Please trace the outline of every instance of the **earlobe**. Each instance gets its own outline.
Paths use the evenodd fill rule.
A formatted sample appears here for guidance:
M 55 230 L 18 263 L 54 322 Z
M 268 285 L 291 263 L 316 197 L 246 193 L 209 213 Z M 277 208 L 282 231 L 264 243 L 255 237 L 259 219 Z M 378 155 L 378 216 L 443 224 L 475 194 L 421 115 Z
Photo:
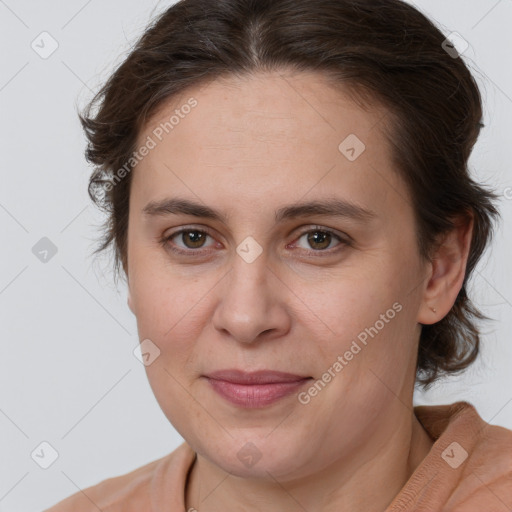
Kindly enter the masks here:
M 472 236 L 474 219 L 472 213 L 469 218 L 459 219 L 452 231 L 444 235 L 436 250 L 431 262 L 431 274 L 426 286 L 418 314 L 418 323 L 427 325 L 436 323 L 446 316 L 452 307 L 463 284 L 466 271 L 467 262 Z

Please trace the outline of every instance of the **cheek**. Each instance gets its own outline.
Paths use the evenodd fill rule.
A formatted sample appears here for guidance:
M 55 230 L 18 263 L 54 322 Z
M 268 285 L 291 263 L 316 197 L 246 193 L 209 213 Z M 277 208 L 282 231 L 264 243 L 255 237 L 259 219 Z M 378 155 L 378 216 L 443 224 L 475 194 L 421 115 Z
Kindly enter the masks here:
M 191 388 L 195 375 L 195 368 L 197 364 L 196 343 L 203 328 L 206 302 L 200 300 L 204 295 L 204 289 L 192 280 L 179 280 L 166 277 L 166 273 L 158 271 L 153 270 L 137 274 L 137 281 L 133 287 L 139 340 L 151 340 L 159 349 L 158 355 L 152 363 L 145 367 L 148 380 L 154 395 L 162 410 L 172 424 L 179 430 L 183 427 L 185 435 L 190 416 L 196 414 L 190 398 Z
M 317 344 L 323 365 L 329 368 L 341 355 L 344 359 L 343 365 L 372 367 L 385 369 L 386 365 L 391 368 L 399 361 L 407 362 L 411 356 L 410 351 L 413 347 L 414 322 L 414 298 L 408 292 L 408 277 L 403 274 L 399 277 L 388 267 L 388 272 L 376 271 L 367 266 L 363 272 L 354 268 L 347 278 L 332 279 L 320 290 L 313 287 L 304 288 L 302 292 L 307 299 L 309 310 L 304 318 L 313 333 L 317 334 Z
M 155 254 L 147 254 L 140 254 L 139 258 L 133 260 L 133 278 L 130 282 L 130 291 L 140 332 L 140 335 L 152 335 L 159 339 L 171 337 L 185 324 L 190 323 L 190 317 L 196 315 L 195 310 L 200 304 L 206 290 L 200 279 L 185 275 L 179 276 L 174 269 L 166 265 L 155 262 Z
M 304 296 L 304 302 L 317 317 L 316 323 L 321 322 L 334 334 L 347 335 L 353 335 L 368 325 L 369 321 L 373 322 L 378 319 L 380 313 L 392 306 L 393 292 L 384 283 L 380 284 L 369 271 L 363 271 L 353 268 L 340 275 L 324 280 L 321 286 L 313 286 L 307 285 L 302 288 L 301 296 Z

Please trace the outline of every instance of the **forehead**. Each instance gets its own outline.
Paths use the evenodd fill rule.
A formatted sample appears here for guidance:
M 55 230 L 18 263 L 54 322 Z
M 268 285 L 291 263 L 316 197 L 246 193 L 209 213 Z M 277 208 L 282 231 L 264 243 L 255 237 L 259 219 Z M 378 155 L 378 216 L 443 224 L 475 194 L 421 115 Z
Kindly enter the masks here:
M 246 134 L 254 135 L 258 132 L 266 137 L 261 142 L 286 140 L 290 145 L 295 141 L 291 136 L 303 139 L 306 131 L 313 141 L 316 135 L 332 132 L 334 142 L 346 132 L 357 133 L 363 137 L 384 119 L 387 111 L 375 101 L 364 109 L 352 99 L 352 90 L 340 84 L 335 87 L 325 74 L 310 72 L 295 72 L 275 71 L 250 75 L 220 77 L 206 84 L 187 89 L 178 96 L 164 102 L 143 129 L 141 135 L 163 128 L 162 136 L 183 134 L 183 138 L 193 136 L 199 122 L 202 126 L 201 133 L 205 140 L 222 144 L 228 134 L 233 138 L 238 132 L 240 140 Z M 187 105 L 193 97 L 198 105 L 191 109 Z M 212 131 L 213 127 L 224 128 L 222 132 Z M 172 127 L 167 126 L 174 114 L 179 114 L 171 121 Z M 185 117 L 193 120 L 182 124 Z
M 403 185 L 393 171 L 389 143 L 385 136 L 385 109 L 376 104 L 364 109 L 340 88 L 335 88 L 321 75 L 313 73 L 297 73 L 275 72 L 241 77 L 227 77 L 190 89 L 162 105 L 139 134 L 138 148 L 151 139 L 154 147 L 135 168 L 132 185 L 145 200 L 157 199 L 174 191 L 220 202 L 230 207 L 235 188 L 246 201 L 261 203 L 263 197 L 278 203 L 284 190 L 292 201 L 305 195 L 326 194 L 337 190 L 374 204 L 387 200 L 390 187 L 404 196 Z

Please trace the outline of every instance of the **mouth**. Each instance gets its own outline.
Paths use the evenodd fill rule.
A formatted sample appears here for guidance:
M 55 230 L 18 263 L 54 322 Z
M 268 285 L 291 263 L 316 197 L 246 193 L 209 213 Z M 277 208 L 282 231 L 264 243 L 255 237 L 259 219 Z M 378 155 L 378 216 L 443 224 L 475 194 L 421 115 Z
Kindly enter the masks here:
M 292 394 L 297 391 L 313 378 L 284 372 L 263 370 L 254 372 L 246 372 L 239 370 L 220 370 L 204 376 L 208 381 L 214 391 L 223 398 L 232 404 L 245 408 L 259 408 L 268 406 Z

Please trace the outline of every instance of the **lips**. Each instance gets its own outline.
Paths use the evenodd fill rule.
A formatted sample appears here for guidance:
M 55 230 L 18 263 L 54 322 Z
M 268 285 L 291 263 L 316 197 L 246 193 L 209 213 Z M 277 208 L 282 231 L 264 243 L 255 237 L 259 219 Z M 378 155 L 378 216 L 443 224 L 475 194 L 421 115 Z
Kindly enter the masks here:
M 213 372 L 206 375 L 209 379 L 219 380 L 236 384 L 246 385 L 267 384 L 288 383 L 301 381 L 311 377 L 293 374 L 284 372 L 263 370 L 252 372 L 246 372 L 234 369 L 227 370 L 222 370 Z
M 289 373 L 274 371 L 245 372 L 238 370 L 223 370 L 210 373 L 205 376 L 211 388 L 223 399 L 236 406 L 248 409 L 267 407 L 299 391 L 312 378 Z

